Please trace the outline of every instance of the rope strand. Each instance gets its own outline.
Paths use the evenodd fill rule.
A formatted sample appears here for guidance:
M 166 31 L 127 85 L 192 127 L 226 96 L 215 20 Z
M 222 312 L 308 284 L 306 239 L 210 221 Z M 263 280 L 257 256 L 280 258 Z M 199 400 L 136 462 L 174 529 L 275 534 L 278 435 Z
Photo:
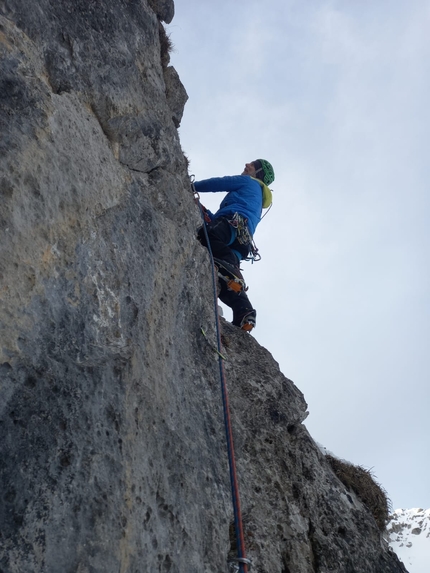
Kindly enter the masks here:
M 238 563 L 240 573 L 248 573 L 248 567 L 249 561 L 246 557 L 242 517 L 235 459 L 233 437 L 228 395 L 224 365 L 224 360 L 221 352 L 222 348 L 220 323 L 218 311 L 217 278 L 214 260 L 204 219 L 204 213 L 192 180 L 191 184 L 202 218 L 204 231 L 211 262 L 213 287 L 214 305 L 216 321 L 217 348 L 221 387 L 224 420 L 227 444 L 231 490 L 234 515 L 234 519 L 238 558 L 236 561 Z

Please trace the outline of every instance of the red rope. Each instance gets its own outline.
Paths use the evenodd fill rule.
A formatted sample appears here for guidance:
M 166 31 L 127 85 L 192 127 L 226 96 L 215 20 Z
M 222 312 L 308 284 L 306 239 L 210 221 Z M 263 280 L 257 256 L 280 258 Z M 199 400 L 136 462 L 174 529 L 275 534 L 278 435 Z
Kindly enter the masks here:
M 199 207 L 202 216 L 205 235 L 211 261 L 214 292 L 214 303 L 216 318 L 216 325 L 218 356 L 219 364 L 223 409 L 227 446 L 229 465 L 231 490 L 234 515 L 235 532 L 236 536 L 239 570 L 242 573 L 248 573 L 248 569 L 244 538 L 243 522 L 242 518 L 238 483 L 234 450 L 233 436 L 225 371 L 223 358 L 221 354 L 222 348 L 220 323 L 218 311 L 217 290 L 217 278 L 213 256 L 206 228 L 204 212 L 199 200 L 198 193 L 196 197 L 196 202 Z M 193 183 L 192 187 L 195 192 Z

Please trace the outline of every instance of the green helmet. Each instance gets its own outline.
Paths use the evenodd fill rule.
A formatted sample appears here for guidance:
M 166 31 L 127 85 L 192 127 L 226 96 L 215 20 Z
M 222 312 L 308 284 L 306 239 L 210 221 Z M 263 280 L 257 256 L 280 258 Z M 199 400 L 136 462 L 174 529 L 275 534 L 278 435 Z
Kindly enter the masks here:
M 254 161 L 254 166 L 256 170 L 256 177 L 263 181 L 266 186 L 270 185 L 275 180 L 274 170 L 271 164 L 267 160 L 261 159 L 257 159 L 259 160 Z

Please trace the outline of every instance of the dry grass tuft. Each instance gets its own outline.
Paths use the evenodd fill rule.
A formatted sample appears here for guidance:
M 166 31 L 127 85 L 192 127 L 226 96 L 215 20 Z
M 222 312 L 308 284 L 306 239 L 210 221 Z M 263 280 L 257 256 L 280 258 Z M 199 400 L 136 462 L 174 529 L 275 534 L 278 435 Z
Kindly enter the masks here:
M 170 53 L 173 51 L 174 47 L 170 37 L 167 33 L 163 24 L 159 21 L 159 36 L 160 42 L 161 62 L 164 69 L 169 65 L 170 59 Z
M 338 459 L 330 455 L 326 455 L 326 457 L 336 475 L 348 489 L 353 491 L 367 507 L 374 517 L 380 531 L 384 531 L 387 523 L 391 507 L 391 503 L 386 492 L 381 485 L 377 483 L 371 471 L 360 466 L 357 466 Z
M 185 153 L 183 153 L 184 157 L 185 165 L 188 172 L 190 165 L 190 161 L 188 157 Z

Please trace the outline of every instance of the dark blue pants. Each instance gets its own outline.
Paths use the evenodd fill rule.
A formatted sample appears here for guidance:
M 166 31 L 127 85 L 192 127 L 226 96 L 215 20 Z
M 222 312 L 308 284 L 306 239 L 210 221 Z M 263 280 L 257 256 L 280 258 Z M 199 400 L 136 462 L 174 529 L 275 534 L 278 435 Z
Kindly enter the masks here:
M 205 224 L 213 257 L 220 259 L 228 263 L 233 266 L 237 274 L 241 277 L 239 256 L 234 252 L 237 251 L 244 259 L 248 254 L 249 250 L 249 246 L 240 244 L 236 238 L 236 231 L 224 216 Z M 225 281 L 220 280 L 221 289 L 219 295 L 220 300 L 233 310 L 233 324 L 239 326 L 243 316 L 253 309 L 252 305 L 244 291 L 237 293 L 229 289 Z M 203 245 L 207 247 L 206 235 L 202 226 L 198 231 L 198 238 Z M 222 267 L 219 272 L 224 273 Z

